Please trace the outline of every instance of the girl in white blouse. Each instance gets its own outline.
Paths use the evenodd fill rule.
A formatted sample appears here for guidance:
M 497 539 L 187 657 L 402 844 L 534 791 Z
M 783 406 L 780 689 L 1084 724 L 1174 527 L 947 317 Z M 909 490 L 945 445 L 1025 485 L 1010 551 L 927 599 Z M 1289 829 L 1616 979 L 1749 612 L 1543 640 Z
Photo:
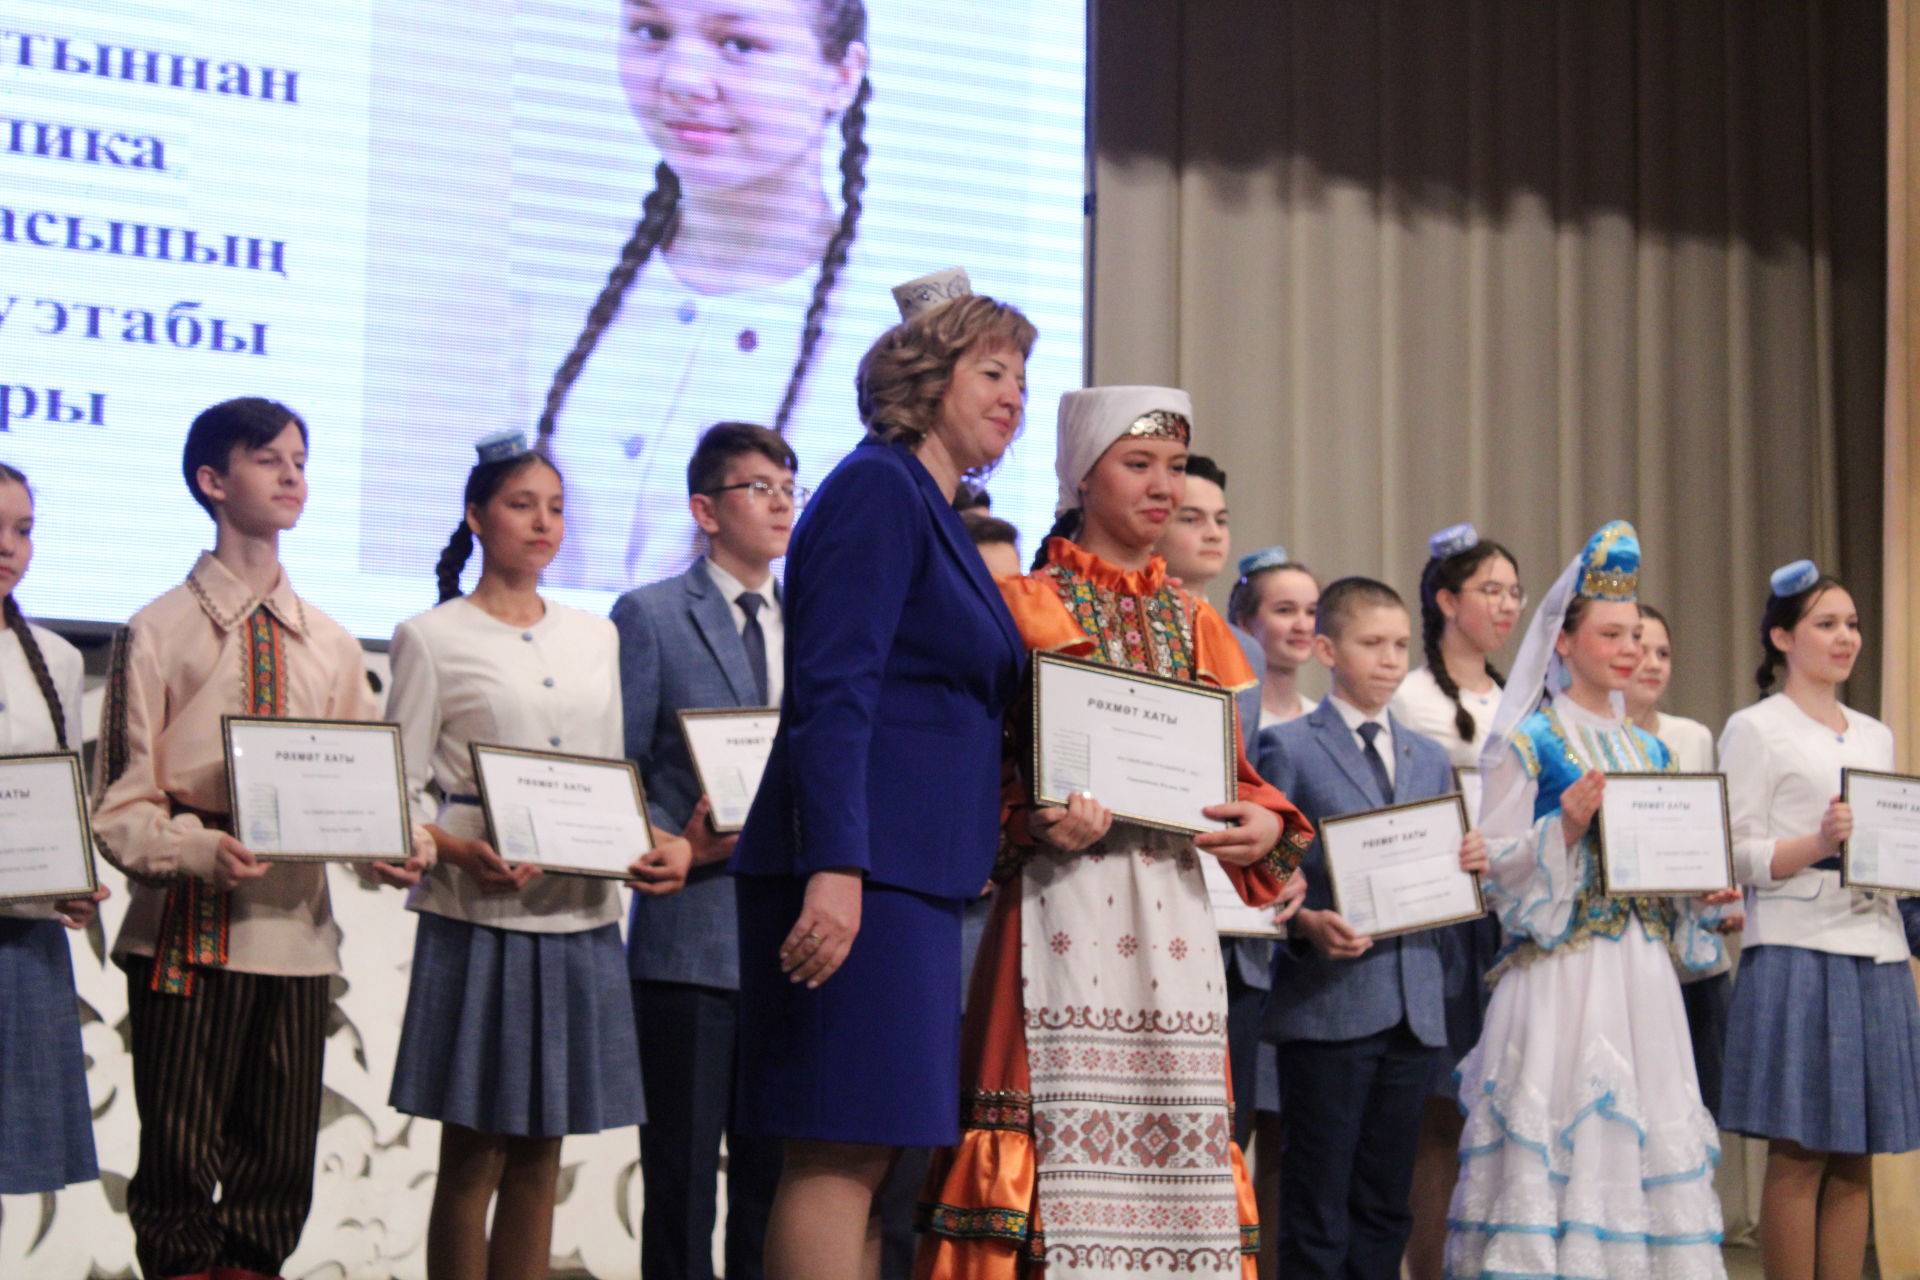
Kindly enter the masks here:
M 484 439 L 466 487 L 466 512 L 439 564 L 442 605 L 399 625 L 393 640 L 389 715 L 401 724 L 416 819 L 427 819 L 440 859 L 409 900 L 419 917 L 409 997 L 391 1096 L 396 1110 L 442 1121 L 439 1177 L 428 1230 L 428 1270 L 432 1278 L 545 1275 L 562 1136 L 639 1123 L 644 1119 L 630 991 L 618 928 L 622 905 L 612 882 L 506 863 L 488 843 L 468 746 L 475 741 L 615 759 L 624 755 L 616 632 L 609 621 L 542 598 L 536 588 L 565 531 L 560 474 L 516 432 Z M 643 894 L 671 893 L 683 884 L 691 855 L 686 841 L 655 831 L 655 850 L 635 858 L 630 885 Z M 459 594 L 459 574 L 477 539 L 485 556 L 473 594 Z M 490 1242 L 487 1209 L 498 1194 Z
M 74 901 L 0 904 L 0 1194 L 43 1193 L 98 1177 L 78 1011 L 65 925 L 71 930 L 86 927 L 104 890 Z M 60 636 L 28 623 L 12 595 L 32 557 L 33 496 L 22 472 L 0 463 L 0 649 L 0 754 L 46 753 L 79 748 L 83 665 L 80 654 Z
M 1893 899 L 1852 890 L 1841 884 L 1839 856 L 1854 819 L 1839 795 L 1843 768 L 1893 769 L 1893 736 L 1885 724 L 1843 705 L 1837 695 L 1863 648 L 1858 616 L 1847 589 L 1805 560 L 1776 570 L 1760 630 L 1765 657 L 1757 678 L 1764 693 L 1785 667 L 1785 689 L 1731 716 L 1720 740 L 1720 763 L 1727 774 L 1737 873 L 1753 892 L 1727 1037 L 1722 1125 L 1770 1141 L 1759 1237 L 1769 1278 L 1860 1275 L 1869 1215 L 1870 1154 L 1920 1148 L 1920 1017 L 1902 924 Z
M 1474 768 L 1502 696 L 1503 680 L 1490 658 L 1507 643 L 1526 603 L 1514 556 L 1498 543 L 1481 538 L 1472 524 L 1457 524 L 1428 538 L 1429 558 L 1421 577 L 1421 618 L 1425 666 L 1408 674 L 1391 703 L 1392 714 L 1404 724 L 1444 746 L 1455 768 Z M 1449 927 L 1440 939 L 1447 1005 L 1448 1050 L 1423 1117 L 1411 1202 L 1415 1221 L 1405 1260 L 1412 1280 L 1441 1280 L 1449 1200 L 1456 1180 L 1462 1120 L 1454 1095 L 1453 1069 L 1479 1039 L 1488 995 L 1485 979 L 1500 946 L 1499 927 L 1491 916 Z

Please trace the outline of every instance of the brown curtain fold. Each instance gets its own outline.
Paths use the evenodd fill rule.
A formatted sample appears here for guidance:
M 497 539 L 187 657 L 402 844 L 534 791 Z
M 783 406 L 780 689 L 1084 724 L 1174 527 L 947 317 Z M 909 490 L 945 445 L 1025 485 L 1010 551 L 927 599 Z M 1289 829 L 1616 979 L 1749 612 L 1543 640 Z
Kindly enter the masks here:
M 1173 381 L 1195 395 L 1198 447 L 1228 468 L 1238 547 L 1281 542 L 1327 577 L 1364 571 L 1412 591 L 1430 530 L 1467 518 L 1520 553 L 1524 580 L 1538 592 L 1599 523 L 1622 516 L 1638 524 L 1648 554 L 1642 593 L 1674 617 L 1678 657 L 1673 709 L 1718 725 L 1754 697 L 1758 615 L 1772 567 L 1807 554 L 1846 577 L 1880 635 L 1886 252 L 1886 14 L 1881 6 L 1807 0 L 1628 3 L 1605 0 L 1143 0 L 1097 7 L 1094 380 Z M 1878 709 L 1880 669 L 1868 663 L 1849 693 L 1856 706 Z

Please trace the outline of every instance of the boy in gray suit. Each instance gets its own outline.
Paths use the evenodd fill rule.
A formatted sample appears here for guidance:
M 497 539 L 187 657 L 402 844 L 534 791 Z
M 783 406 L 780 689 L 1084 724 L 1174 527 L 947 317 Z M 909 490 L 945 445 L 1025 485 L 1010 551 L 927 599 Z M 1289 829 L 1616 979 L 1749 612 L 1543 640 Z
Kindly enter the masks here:
M 628 955 L 649 1120 L 641 1134 L 642 1181 L 641 1263 L 643 1280 L 711 1280 L 720 1140 L 725 1134 L 729 1156 L 725 1275 L 731 1280 L 761 1277 L 764 1236 L 780 1165 L 780 1143 L 739 1137 L 732 1128 L 738 976 L 734 891 L 726 866 L 736 839 L 716 833 L 679 725 L 681 709 L 777 706 L 781 694 L 782 608 L 770 565 L 785 554 L 792 524 L 808 493 L 795 485 L 796 458 L 782 437 L 763 426 L 728 422 L 705 432 L 688 466 L 689 507 L 710 548 L 686 573 L 623 594 L 610 615 L 619 632 L 626 752 L 639 766 L 656 826 L 684 833 L 694 848 L 693 868 L 683 892 L 670 898 L 634 898 Z
M 1440 959 L 1431 931 L 1378 940 L 1359 933 L 1333 908 L 1323 846 L 1317 839 L 1301 864 L 1310 878 L 1307 902 L 1290 926 L 1290 942 L 1277 950 L 1263 1036 L 1278 1045 L 1287 1127 L 1281 1166 L 1280 1256 L 1282 1273 L 1292 1280 L 1396 1280 L 1411 1222 L 1409 1195 L 1420 1116 L 1446 1043 Z M 1314 655 L 1332 674 L 1332 693 L 1313 713 L 1260 732 L 1254 761 L 1260 774 L 1285 792 L 1311 821 L 1431 798 L 1455 790 L 1445 749 L 1394 721 L 1386 707 L 1407 672 L 1411 632 L 1408 610 L 1390 586 L 1366 578 L 1347 578 L 1329 585 L 1320 597 Z M 1458 852 L 1463 870 L 1485 870 L 1485 846 L 1478 832 L 1468 832 Z

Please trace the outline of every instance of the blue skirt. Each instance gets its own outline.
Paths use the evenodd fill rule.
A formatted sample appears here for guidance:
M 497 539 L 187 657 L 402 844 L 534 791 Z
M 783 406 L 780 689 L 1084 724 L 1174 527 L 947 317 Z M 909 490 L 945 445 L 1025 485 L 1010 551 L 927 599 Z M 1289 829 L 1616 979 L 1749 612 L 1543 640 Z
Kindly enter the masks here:
M 1920 1007 L 1910 966 L 1786 945 L 1758 945 L 1743 951 L 1729 1011 L 1722 1084 L 1721 1127 L 1755 1137 L 1787 1139 L 1813 1151 L 1848 1154 L 1891 1153 L 1920 1148 Z
M 412 975 L 390 1100 L 396 1110 L 489 1134 L 550 1138 L 640 1124 L 645 1116 L 631 989 L 617 924 L 573 933 L 534 933 L 487 927 L 421 911 L 418 920 Z
M 98 1177 L 78 1008 L 66 929 L 58 922 L 0 918 L 0 1194 L 42 1193 Z
M 740 1068 L 736 1113 L 739 1130 L 753 1137 L 836 1141 L 891 1146 L 949 1146 L 959 1140 L 962 919 L 966 904 L 869 882 L 864 889 L 859 933 L 843 966 L 815 991 L 781 974 L 777 952 L 800 914 L 805 880 L 741 875 L 736 880 L 741 957 Z

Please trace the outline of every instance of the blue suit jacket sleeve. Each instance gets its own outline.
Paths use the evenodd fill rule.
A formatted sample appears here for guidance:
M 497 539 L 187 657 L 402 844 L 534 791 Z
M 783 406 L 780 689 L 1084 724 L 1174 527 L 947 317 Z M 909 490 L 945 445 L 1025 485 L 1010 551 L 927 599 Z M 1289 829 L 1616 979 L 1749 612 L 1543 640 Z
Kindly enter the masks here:
M 623 594 L 610 612 L 619 637 L 619 662 L 623 701 L 623 734 L 625 754 L 637 763 L 643 779 L 648 774 L 661 688 L 660 650 L 653 622 L 639 591 Z M 655 799 L 649 796 L 650 818 L 660 829 L 674 832 L 677 828 Z
M 787 731 L 799 834 L 795 871 L 804 876 L 825 869 L 872 870 L 868 805 L 869 756 L 887 666 L 906 599 L 925 556 L 929 533 L 923 501 L 908 474 L 892 466 L 862 467 L 861 484 L 842 474 L 811 507 L 789 561 L 790 598 L 786 615 Z

